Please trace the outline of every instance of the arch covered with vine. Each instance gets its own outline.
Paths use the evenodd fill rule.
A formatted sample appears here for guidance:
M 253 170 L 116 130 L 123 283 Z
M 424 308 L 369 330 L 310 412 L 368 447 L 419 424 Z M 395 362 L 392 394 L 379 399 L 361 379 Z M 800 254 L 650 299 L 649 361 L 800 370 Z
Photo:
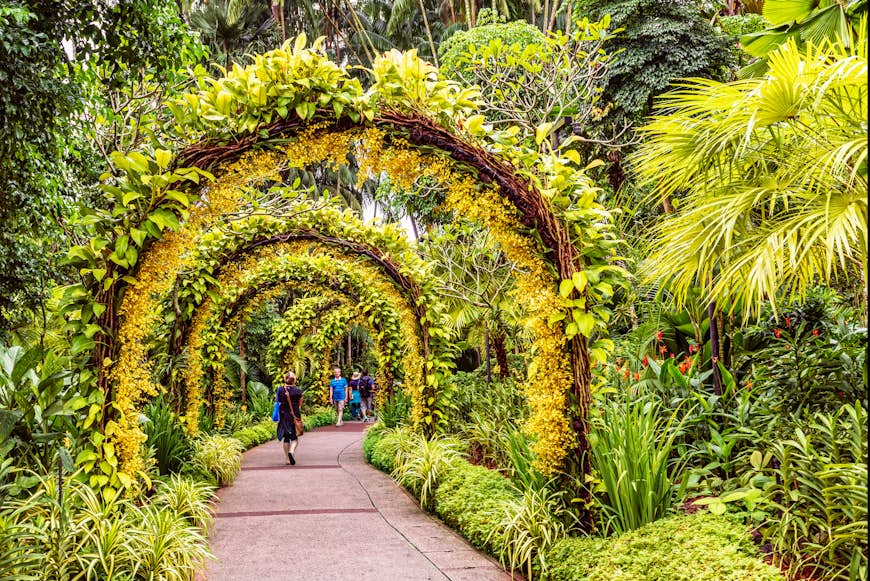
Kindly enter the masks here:
M 350 297 L 325 293 L 319 293 L 313 296 L 307 296 L 298 300 L 286 310 L 272 329 L 271 338 L 266 355 L 266 371 L 278 382 L 292 363 L 289 358 L 306 335 L 319 326 L 318 321 L 324 314 L 336 309 L 344 311 L 354 312 L 359 304 Z M 391 341 L 381 328 L 380 322 L 373 317 L 364 317 L 361 326 L 367 330 L 374 341 L 379 372 L 377 378 L 378 384 L 390 388 L 394 379 L 400 376 L 401 358 L 400 342 L 395 338 Z M 379 393 L 387 394 L 388 388 Z
M 384 348 L 400 357 L 402 373 L 411 379 L 415 423 L 423 423 L 428 409 L 437 409 L 444 403 L 437 400 L 427 407 L 424 403 L 423 378 L 425 373 L 422 345 L 414 330 L 413 312 L 391 288 L 388 283 L 372 283 L 377 273 L 358 262 L 348 262 L 332 254 L 313 255 L 288 249 L 273 248 L 253 254 L 248 262 L 221 285 L 221 292 L 213 295 L 194 315 L 192 338 L 184 382 L 185 386 L 186 418 L 191 429 L 205 395 L 202 391 L 203 385 L 212 385 L 208 395 L 216 417 L 220 417 L 229 396 L 222 382 L 226 354 L 233 337 L 231 321 L 273 292 L 286 292 L 287 288 L 303 288 L 310 292 L 316 289 L 326 290 L 349 297 L 355 304 L 355 314 L 377 322 L 378 335 L 383 339 Z
M 387 172 L 399 187 L 410 188 L 423 176 L 440 184 L 444 208 L 486 226 L 519 269 L 516 299 L 525 307 L 534 341 L 525 391 L 532 411 L 527 430 L 535 436 L 536 464 L 548 475 L 563 469 L 569 456 L 582 465 L 587 443 L 591 358 L 603 359 L 610 344 L 604 336 L 609 312 L 604 304 L 624 273 L 612 263 L 615 245 L 606 214 L 580 164 L 580 156 L 571 150 L 548 151 L 542 133 L 537 150 L 518 143 L 515 127 L 496 131 L 476 111 L 475 92 L 446 80 L 413 53 L 390 52 L 378 59 L 368 73 L 369 87 L 327 58 L 317 43 L 309 48 L 303 36 L 278 50 L 254 57 L 250 66 L 238 66 L 167 106 L 175 121 L 149 150 L 114 156 L 114 173 L 104 186 L 113 208 L 92 214 L 93 242 L 70 250 L 70 261 L 81 271 L 84 281 L 66 292 L 66 308 L 75 350 L 91 352 L 95 388 L 104 395 L 88 421 L 100 424 L 100 435 L 78 461 L 101 485 L 111 488 L 129 485 L 136 477 L 136 462 L 119 467 L 117 456 L 134 459 L 143 441 L 134 424 L 140 402 L 160 389 L 149 375 L 147 341 L 155 325 L 154 305 L 173 292 L 177 273 L 188 266 L 197 243 L 212 226 L 251 207 L 252 184 L 280 183 L 280 169 L 318 163 L 340 164 L 354 155 L 363 177 Z M 429 314 L 425 298 L 414 300 L 420 337 L 424 337 L 423 388 L 435 394 L 450 364 L 429 343 L 447 338 L 436 317 Z M 206 276 L 190 281 L 191 296 L 206 296 L 211 282 Z M 172 340 L 191 340 L 183 331 Z M 430 427 L 438 421 L 427 416 Z

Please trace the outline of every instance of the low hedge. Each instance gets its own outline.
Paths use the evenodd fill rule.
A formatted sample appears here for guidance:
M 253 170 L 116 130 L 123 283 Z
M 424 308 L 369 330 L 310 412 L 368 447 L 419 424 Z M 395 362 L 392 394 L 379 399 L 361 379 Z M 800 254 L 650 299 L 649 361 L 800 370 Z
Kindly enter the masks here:
M 461 461 L 446 471 L 434 492 L 434 510 L 448 525 L 461 533 L 475 546 L 494 555 L 499 555 L 503 546 L 503 537 L 497 529 L 503 514 L 504 502 L 518 499 L 519 495 L 506 478 L 491 470 Z M 367 431 L 363 444 L 365 458 L 373 466 L 390 474 L 395 470 L 398 433 L 384 428 L 379 423 Z
M 778 569 L 762 562 L 757 555 L 757 550 L 743 525 L 725 516 L 716 516 L 705 511 L 690 515 L 685 514 L 662 519 L 618 537 L 604 538 L 567 538 L 554 544 L 546 556 L 550 566 L 544 578 L 553 581 L 609 581 L 613 580 L 676 581 L 783 581 L 784 577 Z
M 308 413 L 302 415 L 303 424 L 306 431 L 312 430 L 318 427 L 327 426 L 335 424 L 337 419 L 337 415 L 334 408 L 326 406 L 313 406 Z
M 520 500 L 520 496 L 509 480 L 493 470 L 463 462 L 446 473 L 435 492 L 435 511 L 447 525 L 458 531 L 475 546 L 497 556 L 504 553 L 504 538 L 499 526 L 504 516 L 504 507 L 507 502 Z
M 744 526 L 729 518 L 705 512 L 665 518 L 619 537 L 570 537 L 556 542 L 545 555 L 549 568 L 541 577 L 555 581 L 609 581 L 613 580 L 676 581 L 784 581 L 779 570 L 762 562 Z M 506 506 L 522 497 L 507 478 L 492 470 L 460 461 L 446 471 L 434 491 L 434 511 L 446 524 L 459 532 L 473 545 L 498 558 L 507 553 L 505 536 L 501 529 Z M 367 431 L 362 445 L 366 460 L 375 467 L 391 474 L 401 460 L 397 452 L 400 433 L 377 424 Z
M 269 419 L 264 419 L 255 424 L 232 433 L 230 437 L 239 440 L 245 450 L 252 448 L 276 438 L 276 423 Z M 303 414 L 303 422 L 306 432 L 319 427 L 334 424 L 336 416 L 334 409 L 325 407 L 315 407 L 310 414 Z
M 252 426 L 237 431 L 232 433 L 231 437 L 239 440 L 245 450 L 249 449 L 275 438 L 276 434 L 276 430 L 275 423 L 268 419 L 260 421 Z

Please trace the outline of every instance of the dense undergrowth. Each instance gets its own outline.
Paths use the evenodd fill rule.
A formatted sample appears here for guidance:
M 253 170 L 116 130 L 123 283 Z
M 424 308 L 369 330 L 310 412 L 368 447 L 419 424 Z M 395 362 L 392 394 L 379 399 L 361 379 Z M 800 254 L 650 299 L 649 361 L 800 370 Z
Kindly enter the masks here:
M 735 348 L 731 370 L 720 364 L 722 392 L 714 393 L 711 370 L 701 348 L 685 348 L 679 358 L 668 355 L 677 338 L 641 327 L 623 337 L 615 362 L 597 371 L 598 385 L 592 415 L 592 475 L 581 483 L 565 475 L 547 480 L 533 469 L 528 437 L 522 430 L 525 406 L 512 378 L 487 384 L 483 370 L 455 375 L 456 404 L 450 415 L 456 437 L 427 440 L 403 425 L 401 401 L 392 402 L 383 410 L 392 420 L 370 430 L 363 445 L 368 462 L 393 476 L 433 512 L 473 543 L 529 577 L 568 579 L 754 579 L 798 578 L 859 580 L 867 578 L 867 402 L 860 388 L 865 369 L 866 330 L 844 322 L 824 298 L 749 329 Z

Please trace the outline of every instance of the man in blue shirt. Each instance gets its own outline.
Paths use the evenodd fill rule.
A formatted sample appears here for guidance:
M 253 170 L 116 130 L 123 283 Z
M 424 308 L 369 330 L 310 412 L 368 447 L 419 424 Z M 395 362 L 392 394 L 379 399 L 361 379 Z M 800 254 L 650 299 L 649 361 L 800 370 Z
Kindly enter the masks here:
M 349 398 L 349 390 L 347 389 L 348 383 L 346 379 L 341 376 L 341 369 L 338 367 L 334 367 L 334 377 L 330 382 L 330 396 L 329 401 L 330 405 L 335 405 L 337 412 L 337 422 L 336 426 L 339 427 L 343 425 L 343 410 Z

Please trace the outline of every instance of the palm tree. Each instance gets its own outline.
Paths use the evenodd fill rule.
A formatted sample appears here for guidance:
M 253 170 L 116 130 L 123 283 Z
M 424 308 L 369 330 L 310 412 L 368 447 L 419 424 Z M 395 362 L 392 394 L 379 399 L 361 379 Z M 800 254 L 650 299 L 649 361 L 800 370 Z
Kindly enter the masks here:
M 640 130 L 644 140 L 630 162 L 642 183 L 653 185 L 657 195 L 685 194 L 678 212 L 660 224 L 645 268 L 652 279 L 667 280 L 679 303 L 685 301 L 691 288 L 703 287 L 711 300 L 744 306 L 744 314 L 757 314 L 766 301 L 776 308 L 777 296 L 802 297 L 810 285 L 837 277 L 860 281 L 866 296 L 867 274 L 867 19 L 862 21 L 857 39 L 850 43 L 824 41 L 801 50 L 793 40 L 770 55 L 770 69 L 764 77 L 724 83 L 694 78 L 660 100 L 662 113 Z
M 254 2 L 253 0 L 197 0 L 188 4 L 186 17 L 191 26 L 200 32 L 204 42 L 208 44 L 215 56 L 221 55 L 226 67 L 234 60 L 238 60 L 246 51 L 246 47 L 256 38 L 267 31 L 273 21 L 267 4 Z

